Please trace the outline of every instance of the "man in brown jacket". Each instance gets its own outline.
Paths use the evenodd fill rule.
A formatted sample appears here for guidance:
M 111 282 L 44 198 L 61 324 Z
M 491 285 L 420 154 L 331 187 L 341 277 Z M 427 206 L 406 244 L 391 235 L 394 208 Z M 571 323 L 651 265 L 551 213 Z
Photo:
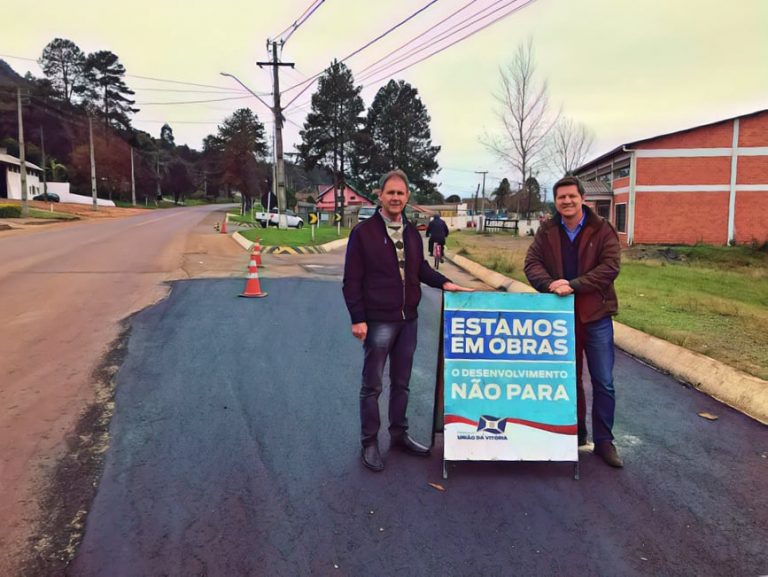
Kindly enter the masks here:
M 615 395 L 613 380 L 614 348 L 612 317 L 618 310 L 618 302 L 613 284 L 620 270 L 620 244 L 614 228 L 584 205 L 584 188 L 576 177 L 566 177 L 554 184 L 555 205 L 558 215 L 541 225 L 526 256 L 525 273 L 532 286 L 538 291 L 563 296 L 575 294 L 576 353 L 578 440 L 580 447 L 587 446 L 586 407 L 582 377 L 584 352 L 586 356 L 593 388 L 592 430 L 596 454 L 612 467 L 623 467 L 623 463 L 617 452 L 612 431 L 614 421 Z

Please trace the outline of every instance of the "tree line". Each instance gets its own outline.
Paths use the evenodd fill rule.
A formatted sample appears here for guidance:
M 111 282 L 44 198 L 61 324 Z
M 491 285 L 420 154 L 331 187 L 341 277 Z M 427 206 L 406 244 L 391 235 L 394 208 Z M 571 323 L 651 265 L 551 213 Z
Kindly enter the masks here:
M 41 165 L 43 135 L 47 160 L 45 168 L 50 179 L 70 181 L 73 192 L 90 194 L 88 118 L 93 118 L 98 195 L 122 201 L 130 200 L 131 152 L 133 148 L 136 188 L 140 201 L 166 194 L 178 201 L 188 196 L 227 197 L 233 190 L 242 193 L 248 203 L 262 198 L 272 188 L 272 167 L 265 127 L 258 115 L 249 108 L 238 109 L 220 123 L 215 132 L 204 138 L 201 151 L 175 143 L 172 126 L 164 124 L 157 138 L 132 126 L 132 118 L 138 110 L 132 89 L 126 83 L 126 70 L 117 55 L 105 49 L 87 55 L 72 40 L 57 38 L 45 46 L 38 61 L 45 77 L 38 78 L 29 73 L 23 78 L 0 60 L 0 84 L 23 87 L 31 96 L 30 104 L 24 109 L 28 160 Z M 297 162 L 287 162 L 289 205 L 296 190 L 312 188 L 316 185 L 349 182 L 364 192 L 374 188 L 379 175 L 393 168 L 403 168 L 412 177 L 418 201 L 442 200 L 431 177 L 439 171 L 436 157 L 441 147 L 431 144 L 429 115 L 415 88 L 402 81 L 391 81 L 380 89 L 367 113 L 350 70 L 345 65 L 334 61 L 320 78 L 302 129 Z M 18 149 L 12 91 L 0 92 L 0 145 L 17 155 Z

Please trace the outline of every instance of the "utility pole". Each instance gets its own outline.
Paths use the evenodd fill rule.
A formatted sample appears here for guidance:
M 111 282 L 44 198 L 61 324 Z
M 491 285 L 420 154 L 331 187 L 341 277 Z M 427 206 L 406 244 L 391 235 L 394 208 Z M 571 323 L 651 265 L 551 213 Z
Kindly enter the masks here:
M 159 151 L 156 155 L 156 200 L 155 202 L 157 206 L 159 202 L 162 198 L 162 195 L 160 179 L 160 170 Z
M 22 216 L 26 218 L 29 214 L 27 188 L 27 176 L 25 156 L 25 149 L 23 125 L 22 102 L 22 98 L 21 87 L 17 87 L 18 126 L 19 140 L 20 173 L 21 195 L 21 200 Z
M 272 50 L 272 62 L 257 62 L 258 67 L 269 66 L 273 67 L 273 106 L 272 108 L 275 120 L 275 149 L 276 183 L 279 215 L 278 220 L 280 229 L 287 229 L 287 223 L 284 213 L 286 206 L 285 176 L 283 152 L 282 127 L 284 119 L 280 102 L 279 77 L 279 66 L 288 66 L 293 67 L 295 63 L 286 63 L 278 62 L 277 47 L 277 43 L 268 40 L 268 48 L 271 44 Z
M 44 130 L 41 124 L 40 129 L 41 145 L 42 157 L 43 179 L 43 191 L 46 198 L 48 190 L 47 191 L 46 159 L 44 137 Z
M 132 146 L 131 148 L 131 183 L 132 201 L 132 205 L 136 207 L 136 199 L 135 180 L 134 157 L 134 151 Z
M 480 232 L 479 231 L 479 218 L 477 218 L 478 208 L 478 196 L 480 188 L 480 183 L 477 184 L 473 208 L 473 220 L 475 223 L 476 233 Z
M 90 154 L 91 176 L 92 197 L 93 205 L 93 210 L 97 210 L 97 193 L 96 174 L 94 152 L 92 122 L 92 118 L 89 114 L 89 136 Z
M 484 215 L 485 203 L 485 186 L 486 176 L 488 172 L 489 171 L 475 171 L 476 174 L 482 174 L 483 178 L 482 183 L 482 197 L 483 213 Z M 477 232 L 480 233 L 479 226 Z

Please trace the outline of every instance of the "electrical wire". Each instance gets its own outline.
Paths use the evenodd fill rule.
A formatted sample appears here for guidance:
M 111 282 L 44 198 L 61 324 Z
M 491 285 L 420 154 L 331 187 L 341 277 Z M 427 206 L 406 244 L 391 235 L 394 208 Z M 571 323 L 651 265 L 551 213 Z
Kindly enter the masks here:
M 201 87 L 208 88 L 213 88 L 221 90 L 232 90 L 227 87 L 183 81 L 153 77 L 139 75 L 129 74 L 124 75 L 128 77 L 154 81 L 161 82 L 185 85 Z M 243 89 L 242 92 L 246 92 Z
M 161 92 L 187 93 L 210 94 L 244 94 L 244 91 L 235 89 L 225 90 L 204 90 L 182 89 L 151 88 L 147 87 L 134 87 L 133 90 L 136 91 Z
M 369 82 L 369 84 L 379 82 L 384 79 L 391 77 L 436 55 L 464 40 L 485 29 L 521 9 L 536 1 L 534 0 L 528 0 L 520 5 L 516 6 L 512 9 L 489 22 L 446 45 L 416 61 L 409 64 L 393 72 L 389 72 L 379 79 Z
M 403 25 L 433 5 L 440 0 L 430 0 L 429 2 L 404 19 L 361 47 L 355 50 L 338 62 L 344 62 L 366 49 Z M 306 83 L 306 85 L 291 101 L 286 104 L 284 108 L 287 108 L 291 104 L 312 85 L 315 80 L 324 73 L 326 69 L 317 73 L 304 82 L 297 84 L 284 90 L 283 93 L 286 93 Z
M 470 27 L 515 3 L 518 0 L 496 0 L 495 2 L 479 10 L 472 15 L 469 20 L 455 24 L 428 40 L 418 45 L 415 49 L 400 57 L 364 75 L 358 79 L 362 82 L 380 74 L 389 68 L 409 59 L 429 48 L 441 42 Z M 491 8 L 501 3 L 505 4 L 486 14 L 482 14 Z M 386 56 L 388 57 L 397 51 L 394 51 Z
M 287 32 L 293 27 L 294 31 L 300 24 L 299 23 L 309 11 L 313 9 L 317 9 L 318 2 L 323 3 L 321 2 L 325 0 L 312 0 L 311 4 L 307 7 L 304 11 L 294 22 L 294 23 L 285 28 L 284 30 L 274 37 L 276 42 L 278 40 Z
M 326 0 L 320 0 L 309 12 L 301 21 L 294 23 L 293 27 L 289 33 L 286 37 L 282 39 L 281 44 L 284 45 L 288 40 L 296 31 L 299 27 L 305 23 L 312 15 Z
M 137 106 L 166 105 L 174 105 L 197 104 L 226 101 L 248 99 L 252 97 L 251 95 L 244 95 L 242 96 L 230 97 L 215 99 L 188 101 L 176 101 L 154 102 L 138 102 L 134 104 Z
M 407 42 L 401 45 L 397 48 L 373 63 L 360 70 L 358 74 L 362 74 L 386 59 L 393 54 L 399 51 L 433 30 L 478 1 L 479 0 L 472 0 L 463 6 L 422 33 L 416 36 Z

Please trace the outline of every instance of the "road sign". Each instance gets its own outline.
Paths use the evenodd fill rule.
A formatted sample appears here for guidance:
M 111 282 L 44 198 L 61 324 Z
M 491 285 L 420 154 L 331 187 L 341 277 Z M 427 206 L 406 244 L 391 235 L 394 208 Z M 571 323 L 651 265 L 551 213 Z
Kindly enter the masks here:
M 309 219 L 309 223 L 310 225 L 314 225 L 318 224 L 319 218 L 319 216 L 317 212 L 310 212 L 308 213 Z
M 445 461 L 478 460 L 529 461 L 577 461 L 575 361 L 573 298 L 550 295 L 476 292 L 478 293 L 445 293 L 444 344 L 444 431 Z
M 342 213 L 340 212 L 335 212 L 334 217 L 334 223 L 340 223 L 342 219 Z

